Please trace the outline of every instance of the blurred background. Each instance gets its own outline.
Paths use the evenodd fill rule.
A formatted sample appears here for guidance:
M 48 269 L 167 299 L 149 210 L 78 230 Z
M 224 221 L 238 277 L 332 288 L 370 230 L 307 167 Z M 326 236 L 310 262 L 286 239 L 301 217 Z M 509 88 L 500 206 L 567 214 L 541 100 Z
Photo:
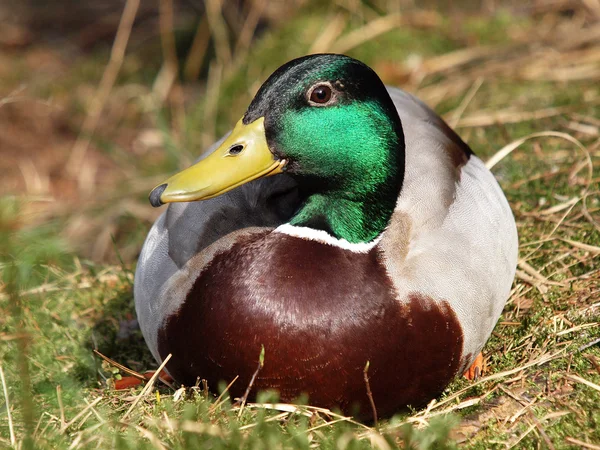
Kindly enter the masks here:
M 597 156 L 600 94 L 600 0 L 477 1 L 471 0 L 445 2 L 398 0 L 277 1 L 257 0 L 132 0 L 62 1 L 25 0 L 0 3 L 0 193 L 5 208 L 19 209 L 7 229 L 43 229 L 85 259 L 97 262 L 135 261 L 145 234 L 161 210 L 151 208 L 146 198 L 150 189 L 172 172 L 186 166 L 239 119 L 259 86 L 274 69 L 292 58 L 315 52 L 338 52 L 354 56 L 372 66 L 385 82 L 413 92 L 441 114 L 484 160 L 506 144 L 535 131 L 556 130 L 567 132 L 586 143 Z M 575 161 L 572 150 L 545 155 L 539 144 L 527 144 L 535 159 L 517 154 L 496 171 L 512 202 L 521 202 L 533 211 L 548 194 L 526 180 L 536 173 L 570 177 L 568 185 L 576 188 L 578 174 L 565 173 Z M 511 188 L 519 197 L 510 198 Z
M 121 370 L 93 356 L 92 348 L 139 373 L 156 366 L 137 327 L 132 297 L 133 269 L 146 234 L 162 209 L 151 208 L 147 196 L 153 187 L 174 172 L 185 167 L 238 121 L 262 82 L 282 63 L 314 51 L 346 53 L 367 63 L 388 83 L 414 93 L 442 115 L 484 161 L 495 161 L 494 170 L 516 217 L 520 241 L 520 258 L 511 297 L 485 351 L 490 381 L 474 384 L 457 378 L 439 403 L 400 420 L 422 424 L 443 411 L 445 427 L 431 426 L 421 440 L 440 450 L 432 436 L 448 441 L 448 429 L 456 425 L 451 439 L 472 444 L 470 448 L 599 448 L 600 439 L 600 264 L 600 0 L 475 1 L 359 0 L 316 1 L 218 0 L 0 0 L 0 379 L 5 370 L 7 383 L 0 398 L 0 446 L 55 448 L 102 448 L 142 448 L 147 439 L 129 427 L 131 446 L 116 446 L 126 416 L 140 398 L 109 389 Z M 166 388 L 146 398 L 127 421 L 146 426 L 167 444 L 152 448 L 195 448 L 155 420 L 172 407 L 175 420 L 192 417 L 181 411 L 206 407 L 201 398 L 179 403 Z M 314 436 L 312 447 L 347 448 L 336 440 L 347 438 L 335 429 Z M 224 437 L 235 427 L 219 410 L 193 419 L 220 425 Z M 271 428 L 282 443 L 298 436 L 293 420 L 284 417 L 292 428 Z M 396 441 L 403 439 L 396 420 L 385 428 Z M 369 438 L 359 426 L 355 437 L 365 449 Z M 459 412 L 461 423 L 445 416 L 448 411 Z M 94 404 L 106 418 L 86 412 Z M 256 412 L 241 418 L 245 428 Z M 260 442 L 263 426 L 252 428 Z M 11 408 L 17 425 L 11 429 Z

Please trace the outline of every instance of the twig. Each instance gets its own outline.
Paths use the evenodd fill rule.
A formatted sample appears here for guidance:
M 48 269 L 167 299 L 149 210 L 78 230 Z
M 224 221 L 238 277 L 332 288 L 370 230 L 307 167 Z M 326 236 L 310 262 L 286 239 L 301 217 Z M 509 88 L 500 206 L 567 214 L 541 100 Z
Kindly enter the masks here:
M 586 355 L 586 359 L 587 358 L 598 373 L 599 375 L 600 373 L 600 364 L 593 355 L 589 354 L 590 355 Z
M 585 329 L 594 327 L 594 328 L 598 326 L 600 323 L 596 322 L 591 322 L 593 323 L 588 323 L 576 326 L 559 332 L 554 335 L 557 336 L 562 336 L 568 334 Z
M 533 422 L 536 426 L 540 434 L 548 447 L 549 450 L 555 450 L 555 446 L 553 445 L 552 441 L 546 432 L 545 429 L 540 420 L 538 420 L 536 416 L 530 411 L 529 417 L 531 418 Z
M 247 403 L 246 408 L 253 409 L 261 408 L 266 409 L 302 415 L 306 417 L 311 418 L 316 415 L 309 410 L 316 408 L 315 407 L 294 405 L 295 404 L 281 403 Z
M 474 84 L 473 84 L 461 103 L 458 107 L 452 114 L 449 124 L 451 128 L 455 128 L 463 114 L 466 109 L 471 102 L 474 97 L 483 83 L 484 78 L 480 76 L 476 80 Z
M 262 423 L 277 421 L 282 420 L 289 416 L 291 414 L 288 412 L 283 412 L 281 413 L 264 420 L 264 422 L 255 422 L 239 427 L 239 431 L 250 429 L 255 427 Z M 311 430 L 307 430 L 306 433 L 307 433 Z
M 68 448 L 68 450 L 72 450 L 77 448 L 81 448 L 95 440 L 99 437 L 97 433 L 93 433 L 100 428 L 105 424 L 103 422 L 98 424 L 94 425 L 76 433 L 76 437 Z M 84 434 L 93 435 L 89 438 L 83 442 L 82 441 Z
M 240 375 L 236 375 L 236 376 L 226 387 L 223 391 L 217 398 L 214 403 L 210 406 L 209 410 L 212 412 L 213 411 L 221 404 L 221 400 L 224 395 L 228 392 L 232 385 L 236 382 Z
M 569 437 L 565 437 L 565 441 L 572 444 L 578 445 L 584 448 L 594 450 L 600 450 L 600 445 L 597 445 L 585 442 L 574 438 Z
M 168 424 L 167 425 L 167 430 L 169 434 L 173 435 L 175 432 L 174 428 L 171 425 L 171 420 L 168 415 L 166 411 L 163 411 L 163 415 L 164 423 Z
M 203 129 L 202 140 L 202 145 L 206 148 L 210 146 L 215 139 L 216 129 L 216 121 L 219 96 L 221 86 L 223 67 L 219 62 L 214 62 L 210 64 L 206 89 L 204 111 Z
M 143 375 L 126 367 L 99 352 L 99 351 L 93 348 L 93 353 L 95 354 L 108 363 L 113 366 L 133 377 L 137 378 L 144 381 L 148 379 Z
M 524 111 L 520 112 L 512 110 L 503 110 L 488 114 L 479 114 L 468 116 L 459 120 L 453 128 L 465 128 L 480 127 L 495 126 L 505 124 L 521 123 L 527 121 L 538 120 L 557 116 L 566 112 L 572 108 L 558 107 L 542 109 L 534 111 Z
M 236 42 L 234 53 L 234 60 L 239 61 L 245 60 L 245 58 L 251 45 L 256 28 L 261 18 L 268 3 L 266 0 L 257 0 L 252 2 L 251 3 L 251 8 L 242 27 Z
M 588 348 L 600 343 L 600 338 L 598 338 L 588 343 L 583 345 L 578 349 L 580 352 Z
M 60 433 L 64 433 L 68 428 L 91 409 L 103 399 L 103 397 L 98 397 L 91 403 L 90 403 L 72 419 L 67 423 L 65 423 L 62 427 L 61 425 Z
M 160 0 L 159 5 L 159 23 L 161 42 L 163 57 L 163 64 L 153 84 L 152 89 L 160 106 L 166 100 L 176 80 L 178 69 L 178 60 L 176 52 L 175 40 L 173 32 L 173 4 L 172 0 Z
M 84 160 L 87 149 L 91 140 L 91 136 L 95 130 L 108 96 L 115 82 L 123 61 L 125 52 L 139 5 L 140 0 L 127 0 L 121 18 L 111 52 L 110 59 L 103 73 L 99 86 L 91 103 L 89 112 L 85 119 L 78 137 L 72 150 L 67 165 L 67 171 L 73 175 L 77 175 L 80 172 L 81 164 Z
M 58 403 L 59 405 L 60 415 L 61 429 L 64 428 L 66 423 L 65 414 L 62 398 L 62 389 L 60 385 L 56 385 L 56 391 Z
M 91 409 L 92 413 L 94 414 L 100 423 L 100 425 L 106 423 L 106 420 L 100 415 L 96 409 L 92 406 Z M 88 405 L 90 405 L 90 404 L 87 399 L 84 398 L 84 402 Z
M 548 284 L 562 287 L 566 287 L 566 284 L 553 281 L 551 281 L 523 259 L 519 259 L 518 263 L 518 267 L 522 269 L 527 273 L 544 284 Z
M 543 243 L 549 241 L 550 239 L 563 223 L 570 214 L 574 208 L 577 202 L 573 202 L 571 205 L 560 218 L 552 229 L 544 238 L 540 240 L 537 246 L 526 255 L 522 258 L 526 260 L 533 255 L 542 247 Z
M 8 423 L 10 436 L 10 441 L 12 446 L 16 446 L 16 441 L 13 424 L 12 419 L 10 404 L 7 387 L 3 370 L 2 366 L 0 364 L 0 377 L 2 384 L 5 399 L 7 414 Z
M 338 39 L 331 47 L 331 51 L 335 53 L 345 53 L 363 43 L 373 39 L 380 35 L 390 31 L 397 27 L 401 24 L 401 16 L 397 14 L 391 14 L 373 20 L 362 27 L 354 30 Z
M 134 427 L 138 432 L 152 443 L 154 447 L 160 450 L 167 450 L 167 448 L 151 431 L 138 425 L 134 425 Z
M 586 191 L 593 177 L 593 163 L 589 152 L 581 143 L 581 142 L 570 135 L 565 133 L 553 131 L 546 131 L 542 132 L 533 133 L 529 135 L 512 142 L 501 149 L 484 163 L 488 169 L 492 168 L 499 162 L 511 153 L 522 144 L 530 139 L 542 137 L 555 137 L 564 139 L 576 145 L 584 153 L 588 167 L 588 172 L 589 178 L 586 185 Z
M 377 429 L 378 425 L 378 417 L 376 407 L 372 393 L 368 376 L 368 372 L 370 364 L 368 360 L 364 368 L 363 373 L 368 398 L 372 409 L 375 426 Z
M 525 282 L 538 289 L 542 295 L 548 292 L 548 288 L 542 283 L 536 280 L 536 279 L 517 269 L 515 273 L 516 273 L 516 278 L 517 278 Z
M 600 191 L 595 191 L 593 192 L 587 192 L 583 197 L 582 208 L 582 212 L 583 214 L 590 223 L 599 231 L 600 231 L 600 222 L 597 221 L 590 213 L 587 206 L 587 200 L 588 196 L 596 195 L 597 196 L 600 192 Z M 600 139 L 598 142 L 600 145 Z
M 209 392 L 208 383 L 206 379 L 202 379 L 201 381 L 202 387 L 202 391 L 205 399 L 208 399 L 209 397 Z
M 279 411 L 285 411 L 303 415 L 310 418 L 320 413 L 333 418 L 343 418 L 354 425 L 365 429 L 369 431 L 373 431 L 372 428 L 360 422 L 354 420 L 350 417 L 335 413 L 326 408 L 307 405 L 296 405 L 284 403 L 249 403 L 245 406 L 248 408 L 258 408 L 271 409 Z
M 574 381 L 581 383 L 600 392 L 600 385 L 598 385 L 583 378 L 576 375 L 571 374 L 567 374 L 566 377 L 571 380 Z
M 238 413 L 238 419 L 242 413 L 248 397 L 258 374 L 263 367 L 264 366 L 264 362 L 265 350 L 263 345 L 261 345 L 261 351 L 259 357 L 259 362 L 258 366 L 256 370 L 252 376 L 247 388 L 244 394 L 241 399 L 240 406 Z
M 564 238 L 561 238 L 562 241 L 567 243 L 573 246 L 574 247 L 593 253 L 600 253 L 600 247 L 591 245 L 568 239 Z
M 169 353 L 157 370 L 144 387 L 140 393 L 136 398 L 133 403 L 124 415 L 121 420 L 124 421 L 129 415 L 133 410 L 139 402 L 152 388 L 155 382 L 159 375 L 173 355 Z
M 195 421 L 190 420 L 186 420 L 179 422 L 170 420 L 166 425 L 162 421 L 157 423 L 158 427 L 167 428 L 167 426 L 169 430 L 180 430 L 192 433 L 202 434 L 207 435 L 221 437 L 225 435 L 222 428 L 214 424 L 208 423 L 203 423 Z
M 199 77 L 202 64 L 204 60 L 210 39 L 210 31 L 208 27 L 208 22 L 206 14 L 204 14 L 198 26 L 184 66 L 184 75 L 187 81 L 196 81 Z
M 534 424 L 531 424 L 529 428 L 513 443 L 508 447 L 510 449 L 514 447 L 518 444 L 532 431 L 536 428 L 535 422 Z
M 326 20 L 327 24 L 320 33 L 313 41 L 312 45 L 309 51 L 309 54 L 326 52 L 330 48 L 332 44 L 339 36 L 343 32 L 346 22 L 344 14 L 339 13 L 333 17 Z
M 302 433 L 307 434 L 318 429 L 325 427 L 330 426 L 336 423 L 349 421 L 350 417 L 341 417 L 336 419 L 320 424 L 307 429 Z
M 222 14 L 222 0 L 207 0 L 205 4 L 207 17 L 211 32 L 214 38 L 217 58 L 221 66 L 225 67 L 229 65 L 232 59 L 227 27 Z

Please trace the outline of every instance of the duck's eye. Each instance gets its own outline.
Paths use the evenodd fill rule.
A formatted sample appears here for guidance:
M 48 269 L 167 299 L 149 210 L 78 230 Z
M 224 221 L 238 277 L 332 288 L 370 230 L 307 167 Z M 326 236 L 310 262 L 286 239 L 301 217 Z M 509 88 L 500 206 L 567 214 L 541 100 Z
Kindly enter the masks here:
M 309 99 L 311 103 L 319 105 L 323 105 L 328 103 L 332 97 L 332 91 L 331 87 L 325 84 L 315 86 L 310 93 Z

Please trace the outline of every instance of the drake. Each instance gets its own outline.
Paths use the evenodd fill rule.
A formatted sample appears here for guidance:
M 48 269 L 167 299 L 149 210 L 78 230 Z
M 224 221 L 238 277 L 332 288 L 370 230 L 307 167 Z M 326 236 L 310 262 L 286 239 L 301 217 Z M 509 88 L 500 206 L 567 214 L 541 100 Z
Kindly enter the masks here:
M 418 99 L 398 89 L 386 87 L 371 68 L 348 56 L 321 53 L 296 59 L 279 68 L 265 82 L 232 132 L 206 152 L 195 165 L 168 179 L 149 194 L 152 206 L 172 203 L 153 225 L 141 253 L 135 277 L 135 307 L 146 343 L 158 362 L 172 353 L 167 369 L 172 378 L 188 386 L 203 377 L 214 390 L 221 380 L 228 382 L 239 376 L 231 388 L 231 396 L 240 396 L 248 386 L 264 346 L 264 363 L 252 390 L 277 389 L 283 401 L 291 401 L 305 393 L 313 405 L 339 409 L 368 419 L 372 414 L 362 371 L 368 361 L 371 393 L 379 415 L 389 415 L 408 405 L 420 405 L 442 392 L 452 378 L 471 367 L 492 332 L 508 297 L 516 267 L 518 246 L 515 222 L 508 203 L 494 176 L 447 124 Z

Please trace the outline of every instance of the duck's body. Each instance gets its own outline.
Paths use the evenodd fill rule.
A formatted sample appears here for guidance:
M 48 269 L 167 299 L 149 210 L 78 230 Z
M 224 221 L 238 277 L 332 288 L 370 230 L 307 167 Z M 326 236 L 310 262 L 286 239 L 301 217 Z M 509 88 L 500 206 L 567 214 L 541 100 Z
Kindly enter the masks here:
M 198 377 L 207 379 L 211 387 L 240 375 L 232 389 L 234 396 L 242 394 L 257 366 L 262 345 L 265 349 L 265 363 L 254 384 L 255 390 L 277 388 L 283 400 L 290 401 L 305 393 L 312 404 L 352 411 L 355 404 L 363 416 L 371 415 L 363 371 L 369 361 L 369 382 L 379 414 L 389 414 L 406 405 L 419 405 L 440 393 L 450 380 L 469 366 L 487 341 L 508 297 L 515 270 L 517 255 L 517 233 L 510 207 L 492 174 L 449 127 L 420 101 L 398 89 L 387 88 L 402 125 L 404 143 L 401 156 L 391 158 L 405 171 L 392 184 L 398 192 L 382 229 L 378 229 L 374 238 L 361 238 L 360 231 L 370 232 L 368 221 L 357 231 L 336 227 L 337 213 L 307 213 L 307 203 L 316 202 L 313 190 L 307 194 L 303 178 L 292 174 L 259 179 L 215 198 L 201 202 L 170 205 L 151 230 L 141 254 L 136 274 L 135 293 L 137 316 L 150 350 L 158 361 L 173 353 L 167 368 L 175 379 L 190 386 Z M 371 202 L 384 210 L 386 203 Z

